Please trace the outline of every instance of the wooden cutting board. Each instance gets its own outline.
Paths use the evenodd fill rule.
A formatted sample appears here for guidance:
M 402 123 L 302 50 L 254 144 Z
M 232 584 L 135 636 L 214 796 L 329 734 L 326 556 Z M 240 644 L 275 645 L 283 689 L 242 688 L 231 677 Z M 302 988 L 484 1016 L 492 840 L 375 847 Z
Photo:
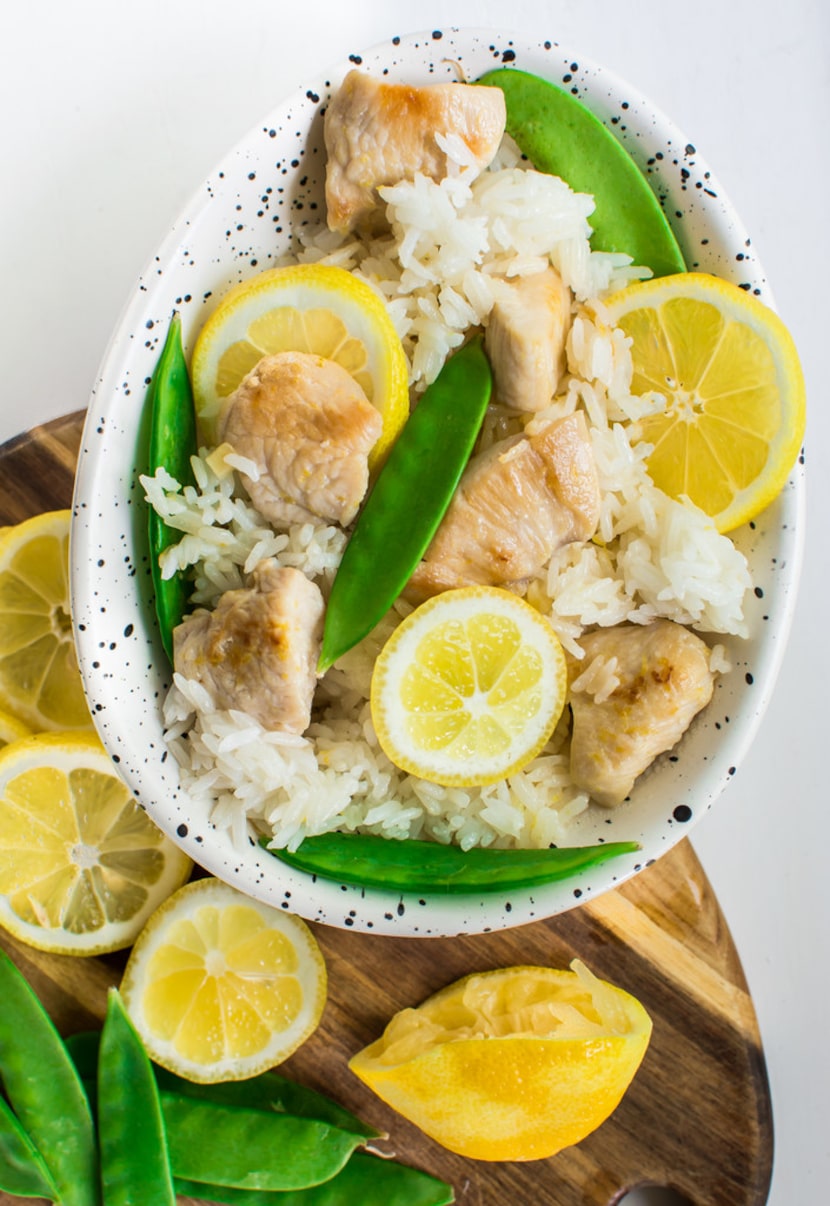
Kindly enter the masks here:
M 740 962 L 718 902 L 688 841 L 683 842 L 629 884 L 556 918 L 496 934 L 448 939 L 372 936 L 314 925 L 329 970 L 329 998 L 319 1031 L 280 1069 L 286 1074 L 333 1097 L 390 1136 L 385 1150 L 454 1184 L 458 1202 L 471 1206 L 611 1206 L 637 1185 L 668 1185 L 696 1206 L 762 1206 L 767 1200 L 772 1167 L 773 1135 L 769 1087 L 757 1023 Z M 597 974 L 637 995 L 654 1019 L 653 1039 L 637 1077 L 614 1115 L 582 1143 L 549 1160 L 508 1164 L 477 1163 L 448 1153 L 378 1101 L 346 1068 L 349 1056 L 377 1037 L 396 1010 L 418 1003 L 436 989 L 470 972 L 518 964 L 566 967 L 577 955 Z M 15 522 L 37 512 L 70 505 L 75 461 L 84 415 L 78 413 L 40 427 L 0 447 L 0 525 Z M 119 980 L 125 956 L 89 959 L 44 955 L 2 935 L 0 942 L 23 970 L 64 1035 L 102 1024 L 107 988 Z M 0 1193 L 0 1203 L 23 1202 Z

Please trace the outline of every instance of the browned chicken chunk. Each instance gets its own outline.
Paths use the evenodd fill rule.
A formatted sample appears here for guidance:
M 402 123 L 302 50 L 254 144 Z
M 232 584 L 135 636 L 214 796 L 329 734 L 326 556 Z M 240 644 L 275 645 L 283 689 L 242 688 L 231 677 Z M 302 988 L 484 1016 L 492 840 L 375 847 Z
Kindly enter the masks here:
M 411 578 L 407 593 L 411 599 L 424 598 L 454 587 L 472 584 L 497 585 L 519 582 L 537 574 L 558 548 L 567 543 L 587 540 L 593 535 L 599 519 L 600 493 L 585 417 L 579 411 L 551 422 L 534 436 L 518 436 L 495 444 L 490 450 L 469 462 L 452 502 L 423 560 Z
M 499 88 L 452 83 L 416 87 L 377 80 L 358 70 L 350 71 L 325 112 L 324 137 L 327 156 L 326 197 L 328 226 L 335 231 L 349 231 L 378 205 L 378 187 L 413 179 L 419 173 L 438 181 L 448 174 L 448 158 L 436 140 L 436 134 L 460 136 L 475 163 L 477 173 L 487 166 L 494 157 L 504 133 L 506 117 L 504 95 Z
M 258 479 L 242 474 L 252 501 L 259 511 L 276 525 L 321 520 L 348 525 L 355 516 L 368 487 L 368 455 L 381 433 L 383 419 L 348 372 L 335 362 L 308 353 L 284 352 L 261 359 L 226 402 L 219 419 L 220 438 L 257 465 Z
M 627 625 L 593 631 L 578 642 L 586 655 L 576 668 L 578 676 L 599 656 L 607 662 L 607 670 L 620 681 L 601 703 L 588 691 L 571 691 L 570 700 L 573 718 L 571 753 L 571 776 L 575 783 L 599 803 L 611 807 L 624 801 L 637 779 L 662 752 L 670 750 L 686 731 L 696 714 L 709 703 L 713 692 L 714 673 L 710 670 L 710 652 L 705 642 L 687 628 L 668 620 L 659 620 L 647 626 Z
M 268 729 L 302 734 L 309 725 L 323 626 L 324 602 L 319 588 L 296 568 L 282 567 L 272 560 L 261 563 L 253 572 L 254 586 L 226 592 L 213 612 L 200 611 L 185 619 L 174 631 L 174 669 L 187 679 L 196 680 L 209 692 L 218 708 L 242 710 Z
M 493 306 L 485 336 L 485 345 L 493 372 L 496 395 L 501 403 L 516 410 L 534 412 L 543 409 L 551 402 L 564 369 L 566 340 L 570 324 L 571 294 L 556 271 L 551 269 L 510 282 L 508 290 Z

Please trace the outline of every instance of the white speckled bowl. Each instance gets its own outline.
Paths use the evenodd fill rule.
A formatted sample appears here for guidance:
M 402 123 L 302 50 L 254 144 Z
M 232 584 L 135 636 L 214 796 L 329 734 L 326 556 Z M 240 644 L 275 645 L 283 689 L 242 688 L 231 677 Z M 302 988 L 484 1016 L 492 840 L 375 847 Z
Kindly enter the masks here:
M 643 851 L 560 884 L 509 894 L 424 898 L 336 885 L 290 870 L 255 846 L 239 852 L 181 790 L 175 762 L 165 756 L 160 707 L 171 678 L 155 625 L 145 533 L 146 513 L 137 479 L 147 438 L 141 403 L 173 308 L 181 311 L 186 349 L 217 298 L 233 283 L 263 268 L 287 247 L 292 226 L 322 220 L 323 158 L 321 108 L 348 69 L 359 62 L 369 72 L 419 84 L 455 79 L 459 63 L 470 80 L 505 62 L 566 85 L 608 125 L 648 174 L 682 245 L 689 266 L 724 276 L 771 302 L 771 295 L 749 238 L 710 170 L 684 134 L 625 82 L 552 41 L 486 31 L 460 30 L 402 37 L 358 55 L 310 83 L 265 117 L 205 181 L 142 275 L 108 349 L 89 408 L 77 476 L 72 547 L 72 593 L 78 647 L 86 688 L 101 737 L 129 785 L 154 819 L 205 869 L 260 899 L 326 924 L 397 934 L 444 935 L 502 929 L 561 912 L 626 880 L 686 836 L 728 785 L 756 731 L 774 685 L 790 625 L 801 558 L 804 490 L 800 464 L 779 500 L 753 524 L 735 534 L 749 560 L 756 587 L 749 609 L 750 640 L 728 643 L 735 670 L 719 682 L 714 700 L 670 758 L 662 760 L 618 810 L 591 809 L 573 825 L 572 844 L 618 839 L 637 839 Z

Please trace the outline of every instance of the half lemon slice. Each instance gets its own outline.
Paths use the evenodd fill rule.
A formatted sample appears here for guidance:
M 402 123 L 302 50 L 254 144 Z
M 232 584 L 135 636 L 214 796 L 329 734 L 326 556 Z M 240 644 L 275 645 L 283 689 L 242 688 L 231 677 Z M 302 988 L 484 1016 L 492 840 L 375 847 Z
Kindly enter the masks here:
M 224 401 L 263 356 L 292 351 L 310 353 L 334 361 L 347 370 L 382 416 L 383 431 L 369 458 L 370 469 L 381 462 L 409 414 L 408 367 L 403 348 L 383 300 L 369 284 L 344 269 L 332 265 L 302 264 L 267 270 L 231 288 L 200 331 L 193 351 L 191 368 L 196 409 L 205 437 L 215 444 L 217 418 Z
M 654 446 L 646 464 L 654 483 L 673 498 L 687 497 L 713 519 L 720 532 L 727 532 L 754 517 L 779 495 L 792 469 L 803 441 L 806 418 L 805 385 L 795 345 L 781 318 L 754 296 L 723 279 L 700 273 L 688 273 L 637 283 L 611 296 L 604 304 L 610 319 L 630 337 L 633 366 L 632 394 L 663 396 L 666 407 L 634 423 L 633 438 Z
M 564 707 L 567 685 L 565 654 L 550 624 L 533 607 L 508 591 L 479 586 L 447 591 L 423 603 L 400 624 L 381 651 L 374 668 L 371 689 L 372 718 L 381 747 L 396 766 L 423 779 L 446 785 L 468 786 L 489 783 L 508 777 L 537 755 L 549 739 Z

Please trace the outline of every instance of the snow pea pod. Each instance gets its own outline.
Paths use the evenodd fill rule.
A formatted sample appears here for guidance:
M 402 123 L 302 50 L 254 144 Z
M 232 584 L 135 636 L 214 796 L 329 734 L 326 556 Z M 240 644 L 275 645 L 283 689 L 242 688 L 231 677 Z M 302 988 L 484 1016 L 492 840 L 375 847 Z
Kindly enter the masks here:
M 501 88 L 506 97 L 507 131 L 538 170 L 561 177 L 575 192 L 592 194 L 596 207 L 589 220 L 593 230 L 591 245 L 596 250 L 630 254 L 634 264 L 649 266 L 656 277 L 687 271 L 684 257 L 655 193 L 634 160 L 606 126 L 577 98 L 546 80 L 514 68 L 499 68 L 487 73 L 476 82 Z
M 239 1106 L 291 1115 L 323 1122 L 358 1136 L 365 1141 L 381 1137 L 380 1133 L 340 1105 L 324 1095 L 288 1079 L 272 1070 L 246 1080 L 202 1084 L 189 1081 L 155 1064 L 153 1068 L 159 1093 L 195 1097 L 218 1105 Z M 84 1083 L 95 1080 L 100 1037 L 98 1032 L 84 1032 L 69 1037 L 65 1042 Z
M 362 1153 L 355 1153 L 341 1171 L 324 1184 L 303 1190 L 279 1192 L 236 1189 L 190 1181 L 176 1181 L 177 1192 L 182 1195 L 230 1206 L 358 1206 L 447 1206 L 456 1200 L 451 1186 L 419 1170 L 388 1160 Z
M 492 377 L 480 336 L 475 337 L 448 359 L 434 382 L 427 388 L 397 439 L 363 507 L 336 574 L 326 612 L 323 642 L 318 668 L 321 673 L 369 633 L 396 600 L 429 545 L 450 502 L 473 447 L 491 396 Z
M 197 452 L 197 427 L 191 384 L 182 346 L 180 315 L 173 313 L 164 345 L 150 382 L 146 404 L 150 411 L 149 475 L 154 475 L 159 468 L 165 468 L 183 487 L 194 482 L 189 458 Z M 186 575 L 179 571 L 169 578 L 162 578 L 158 557 L 172 544 L 180 539 L 181 533 L 173 531 L 151 506 L 148 511 L 148 527 L 152 578 L 157 616 L 162 644 L 172 663 L 172 632 L 187 611 L 189 591 Z
M 155 1071 L 161 1095 L 176 1094 L 197 1098 L 218 1105 L 263 1110 L 321 1122 L 359 1137 L 362 1142 L 380 1137 L 380 1132 L 364 1123 L 349 1111 L 323 1095 L 287 1079 L 276 1072 L 269 1071 L 241 1082 L 233 1081 L 204 1085 L 188 1081 L 158 1066 Z
M 4 1099 L 0 1096 L 0 1190 L 13 1195 L 43 1198 L 53 1201 L 58 1199 L 58 1191 L 39 1152 Z
M 248 1189 L 281 1190 L 303 1189 L 326 1181 L 340 1171 L 356 1148 L 364 1142 L 362 1137 L 318 1121 L 279 1113 L 217 1104 L 181 1094 L 164 1093 L 162 1097 L 162 1107 L 167 1132 L 171 1165 L 181 1179 Z
M 88 1099 L 67 1050 L 51 1020 L 25 979 L 8 956 L 0 951 L 0 1073 L 7 1098 L 21 1125 L 42 1157 L 63 1206 L 100 1206 L 97 1147 L 93 1120 Z
M 306 838 L 295 851 L 271 849 L 271 853 L 291 866 L 314 875 L 344 883 L 406 892 L 443 893 L 488 892 L 518 890 L 560 880 L 597 866 L 612 858 L 640 850 L 639 844 L 629 841 L 568 848 L 529 849 L 497 849 L 476 847 L 469 850 L 418 839 L 396 840 L 376 836 L 345 833 L 330 833 Z
M 106 1018 L 101 1036 L 97 1072 L 97 1109 L 101 1162 L 101 1180 L 104 1206 L 131 1206 L 139 1201 L 157 1206 L 175 1206 L 175 1197 L 158 1092 L 149 1058 L 140 1039 L 127 1015 L 117 989 L 110 989 Z

